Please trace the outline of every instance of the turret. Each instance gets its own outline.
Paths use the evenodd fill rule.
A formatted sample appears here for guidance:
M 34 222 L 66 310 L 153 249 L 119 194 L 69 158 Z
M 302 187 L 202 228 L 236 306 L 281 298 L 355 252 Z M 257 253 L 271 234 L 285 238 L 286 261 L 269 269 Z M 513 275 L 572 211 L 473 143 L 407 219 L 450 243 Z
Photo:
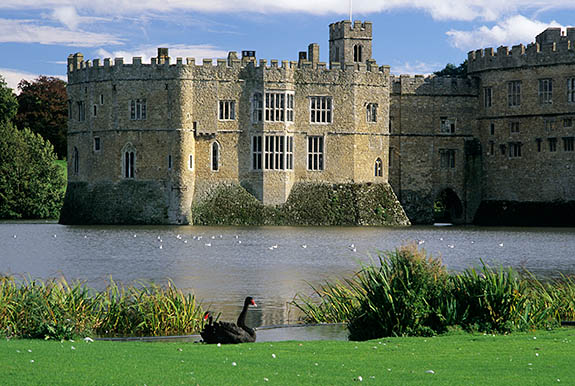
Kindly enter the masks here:
M 330 24 L 330 38 L 329 42 L 330 46 L 330 62 L 349 63 L 365 63 L 371 58 L 372 50 L 372 23 L 356 21 L 352 24 L 351 21 L 346 20 Z

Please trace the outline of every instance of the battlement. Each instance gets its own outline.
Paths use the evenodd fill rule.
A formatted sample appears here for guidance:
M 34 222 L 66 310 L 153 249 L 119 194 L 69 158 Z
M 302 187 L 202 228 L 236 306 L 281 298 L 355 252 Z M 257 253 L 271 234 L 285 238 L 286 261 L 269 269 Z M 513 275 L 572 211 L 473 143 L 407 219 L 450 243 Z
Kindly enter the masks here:
M 173 63 L 165 47 L 157 51 L 162 54 L 155 58 L 151 58 L 150 63 L 143 63 L 142 57 L 133 57 L 130 63 L 125 63 L 124 58 L 84 60 L 83 54 L 79 53 L 68 56 L 68 83 L 74 83 L 98 80 L 127 79 L 174 79 L 191 76 L 193 74 L 203 77 L 212 77 L 218 79 L 227 76 L 238 76 L 239 72 L 245 70 L 259 72 L 281 71 L 286 76 L 292 76 L 295 71 L 301 71 L 338 74 L 342 71 L 355 73 L 356 72 L 364 73 L 385 72 L 383 67 L 379 68 L 375 60 L 369 60 L 365 63 L 345 63 L 331 62 L 328 67 L 326 63 L 306 60 L 294 61 L 280 61 L 273 59 L 269 61 L 261 58 L 258 63 L 254 56 L 244 55 L 241 60 L 234 51 L 229 53 L 227 59 L 217 58 L 214 64 L 214 59 L 203 59 L 200 63 L 196 63 L 196 58 L 185 58 L 177 57 Z
M 390 80 L 391 82 L 391 93 L 396 94 L 408 94 L 434 96 L 477 95 L 477 86 L 475 81 L 465 78 L 447 77 L 415 75 L 402 75 L 398 76 L 392 75 Z
M 527 46 L 521 44 L 510 47 L 504 46 L 499 47 L 496 52 L 492 47 L 468 52 L 468 73 L 480 72 L 488 70 L 505 69 L 529 66 L 540 66 L 558 64 L 571 64 L 575 63 L 575 28 L 567 28 L 566 33 L 559 28 L 548 28 L 536 37 L 536 42 L 532 43 Z
M 357 21 L 352 22 L 348 20 L 342 21 L 330 24 L 329 31 L 330 41 L 345 38 L 362 39 L 372 39 L 372 23 L 367 21 L 363 22 Z

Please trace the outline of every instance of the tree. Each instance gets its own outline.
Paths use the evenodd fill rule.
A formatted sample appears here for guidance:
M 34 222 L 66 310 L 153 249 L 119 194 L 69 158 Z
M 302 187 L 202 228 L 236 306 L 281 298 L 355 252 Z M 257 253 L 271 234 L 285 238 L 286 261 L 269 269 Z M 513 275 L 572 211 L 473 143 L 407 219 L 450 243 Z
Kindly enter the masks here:
M 467 76 L 467 65 L 468 63 L 466 59 L 463 63 L 462 63 L 457 67 L 453 64 L 452 63 L 448 63 L 445 68 L 439 71 L 433 72 L 437 76 L 442 76 L 461 77 L 463 78 Z
M 53 146 L 39 135 L 26 128 L 18 131 L 11 122 L 0 122 L 0 218 L 53 218 L 57 217 L 63 202 L 65 182 L 64 174 L 55 163 L 56 158 Z
M 11 89 L 7 85 L 4 78 L 0 74 L 0 124 L 3 122 L 10 122 L 16 115 L 18 107 L 18 103 L 15 95 Z
M 67 141 L 66 137 L 67 133 L 67 105 L 66 82 L 60 79 L 53 77 L 41 76 L 31 82 L 23 79 L 18 86 L 20 93 L 17 98 L 19 104 L 18 113 L 16 117 L 16 124 L 19 129 L 29 128 L 34 132 L 39 134 L 51 142 L 54 146 L 57 156 L 62 159 L 66 156 Z

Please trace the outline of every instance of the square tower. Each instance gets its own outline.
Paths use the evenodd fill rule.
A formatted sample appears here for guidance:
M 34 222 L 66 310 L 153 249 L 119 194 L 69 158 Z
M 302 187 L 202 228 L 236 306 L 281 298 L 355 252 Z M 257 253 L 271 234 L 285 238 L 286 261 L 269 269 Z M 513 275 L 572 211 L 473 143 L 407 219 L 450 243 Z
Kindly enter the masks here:
M 330 35 L 329 40 L 330 58 L 330 62 L 351 63 L 364 63 L 371 58 L 372 52 L 372 23 L 356 21 L 352 24 L 350 20 L 346 20 L 330 24 Z

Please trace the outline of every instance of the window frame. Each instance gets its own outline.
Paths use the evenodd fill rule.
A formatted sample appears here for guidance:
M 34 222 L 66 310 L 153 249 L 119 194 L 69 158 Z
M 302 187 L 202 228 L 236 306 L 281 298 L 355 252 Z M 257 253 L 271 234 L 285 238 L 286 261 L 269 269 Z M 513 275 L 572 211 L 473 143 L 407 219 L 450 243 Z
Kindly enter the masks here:
M 236 101 L 231 99 L 220 99 L 218 105 L 218 121 L 236 121 Z
M 509 129 L 510 134 L 516 134 L 520 133 L 520 122 L 518 121 L 510 121 L 509 124 Z
M 306 169 L 309 171 L 325 171 L 325 155 L 326 151 L 325 146 L 325 136 L 321 135 L 308 135 L 306 141 Z
M 566 152 L 571 152 L 575 151 L 575 137 L 572 136 L 568 137 L 562 137 L 564 148 L 563 150 Z
M 221 169 L 221 146 L 218 141 L 213 141 L 210 146 L 210 170 L 213 172 L 219 172 Z
M 451 170 L 456 168 L 456 149 L 441 149 L 439 150 L 440 156 L 440 169 L 447 170 Z
M 483 88 L 484 94 L 484 108 L 488 108 L 492 107 L 493 103 L 493 87 L 489 86 Z
M 537 80 L 539 85 L 538 89 L 539 105 L 548 105 L 553 103 L 553 82 L 552 78 L 545 78 Z
M 79 152 L 77 147 L 75 146 L 74 145 L 73 152 L 73 165 L 72 170 L 74 175 L 78 175 L 79 173 Z
M 194 154 L 192 154 L 190 153 L 188 157 L 188 170 L 193 171 L 194 169 Z
M 569 77 L 571 78 L 567 78 L 567 102 L 570 103 L 575 103 L 575 77 Z
M 449 117 L 443 116 L 445 117 L 440 117 L 440 134 L 454 134 L 456 133 L 457 123 L 457 119 L 455 118 Z
M 256 134 L 251 136 L 251 171 L 293 171 L 294 161 L 293 154 L 294 142 L 294 138 L 292 134 L 285 134 L 279 135 L 269 134 Z
M 374 167 L 374 177 L 383 177 L 383 163 L 380 157 L 379 157 L 375 160 Z
M 294 123 L 295 111 L 294 107 L 295 101 L 295 92 L 290 90 L 265 90 L 263 94 L 263 114 L 262 118 L 264 122 L 272 122 Z
M 508 158 L 511 159 L 521 158 L 522 157 L 521 152 L 522 143 L 520 142 L 509 142 L 508 145 Z
M 378 104 L 373 102 L 370 102 L 366 104 L 366 122 L 369 123 L 377 123 L 377 116 Z
M 135 151 L 133 148 L 129 147 L 124 149 L 122 154 L 123 168 L 123 179 L 135 179 L 135 166 L 136 162 Z
M 134 121 L 139 120 L 147 120 L 147 102 L 146 98 L 138 98 L 136 99 L 131 99 L 129 106 L 130 116 L 130 120 Z
M 100 152 L 101 150 L 101 139 L 99 136 L 95 136 L 94 138 L 93 136 L 93 148 L 94 152 Z
M 557 138 L 551 137 L 553 138 L 548 138 L 549 150 L 549 152 L 557 152 Z
M 251 101 L 252 101 L 252 123 L 257 123 L 262 122 L 264 117 L 263 113 L 264 109 L 264 100 L 262 92 L 257 91 L 253 93 Z
M 333 116 L 334 110 L 333 97 L 325 95 L 316 95 L 312 96 L 309 96 L 309 123 L 312 124 L 324 125 L 333 123 Z
M 508 107 L 516 107 L 521 106 L 521 98 L 522 80 L 513 80 L 507 82 L 508 100 Z
M 86 114 L 85 107 L 86 106 L 85 101 L 81 100 L 82 101 L 77 101 L 78 113 L 78 121 L 81 122 L 85 122 L 86 118 Z

